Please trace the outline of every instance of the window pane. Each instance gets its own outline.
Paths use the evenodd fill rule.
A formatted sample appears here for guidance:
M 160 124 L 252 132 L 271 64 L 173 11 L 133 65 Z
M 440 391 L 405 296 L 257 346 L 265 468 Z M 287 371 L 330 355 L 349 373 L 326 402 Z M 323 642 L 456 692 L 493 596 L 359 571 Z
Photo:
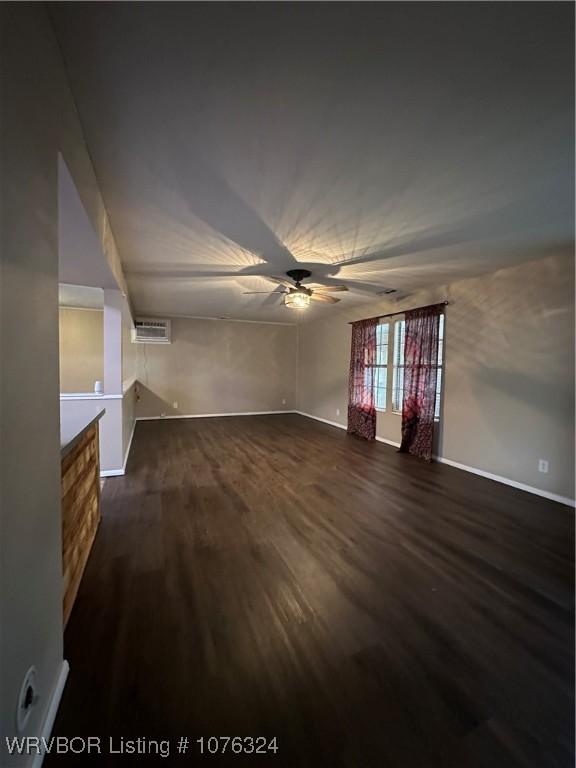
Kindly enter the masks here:
M 388 343 L 389 323 L 380 323 L 376 329 L 376 343 L 379 345 Z
M 393 390 L 392 409 L 397 412 L 401 412 L 403 400 L 403 393 L 404 371 L 403 367 L 395 367 L 393 374 Z
M 387 383 L 387 367 L 380 367 L 376 369 L 376 380 L 375 387 L 382 388 L 386 389 Z
M 375 369 L 375 401 L 376 407 L 382 410 L 386 410 L 387 394 L 387 367 L 380 367 Z
M 442 369 L 439 367 L 437 370 L 436 393 L 435 414 L 435 418 L 438 419 L 440 415 L 440 401 L 442 385 Z
M 381 323 L 376 326 L 376 357 L 374 366 L 365 367 L 364 380 L 365 387 L 373 389 L 375 407 L 381 410 L 386 410 L 387 394 L 387 378 L 388 348 L 390 323 Z M 365 360 L 367 363 L 367 356 Z
M 405 326 L 405 320 L 395 322 L 394 337 L 394 365 L 403 365 L 404 359 L 404 348 Z
M 388 357 L 389 323 L 384 323 L 377 326 L 376 335 L 376 365 L 387 365 Z
M 442 313 L 439 318 L 439 334 L 438 357 L 438 364 L 442 366 L 443 358 L 443 354 L 444 332 L 444 316 Z

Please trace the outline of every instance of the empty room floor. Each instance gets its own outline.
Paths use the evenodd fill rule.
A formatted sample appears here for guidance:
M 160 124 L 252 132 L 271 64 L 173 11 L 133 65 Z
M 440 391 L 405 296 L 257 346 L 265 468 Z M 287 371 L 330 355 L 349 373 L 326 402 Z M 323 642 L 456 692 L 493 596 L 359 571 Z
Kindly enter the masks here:
M 379 443 L 368 443 L 297 414 L 138 422 L 125 477 L 107 480 L 103 490 L 103 518 L 65 636 L 65 655 L 71 668 L 54 735 L 171 739 L 171 757 L 148 759 L 163 765 L 222 763 L 254 765 L 382 767 L 443 766 L 565 768 L 574 764 L 572 738 L 574 533 L 572 509 L 444 465 L 422 463 Z M 277 753 L 201 756 L 196 739 L 203 736 L 276 737 Z M 130 765 L 127 755 L 80 759 L 81 764 Z M 174 754 L 177 738 L 190 737 L 187 758 Z M 66 757 L 47 757 L 46 766 L 66 761 Z

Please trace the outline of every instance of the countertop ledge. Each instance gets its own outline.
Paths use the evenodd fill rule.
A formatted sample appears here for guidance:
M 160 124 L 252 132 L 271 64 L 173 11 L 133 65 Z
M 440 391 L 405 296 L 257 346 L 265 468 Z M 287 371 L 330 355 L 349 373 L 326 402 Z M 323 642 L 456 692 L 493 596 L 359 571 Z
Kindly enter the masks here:
M 61 458 L 64 458 L 75 446 L 90 427 L 102 418 L 106 410 L 95 405 L 94 409 L 90 413 L 74 414 L 66 413 L 61 409 L 60 427 L 61 437 Z

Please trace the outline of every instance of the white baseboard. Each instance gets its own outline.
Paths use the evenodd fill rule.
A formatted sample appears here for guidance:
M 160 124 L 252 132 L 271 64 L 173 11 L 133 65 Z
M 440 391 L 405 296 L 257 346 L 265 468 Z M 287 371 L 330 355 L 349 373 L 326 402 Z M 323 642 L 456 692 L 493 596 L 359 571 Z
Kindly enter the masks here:
M 290 410 L 284 410 L 280 411 L 269 411 L 247 412 L 221 413 L 186 414 L 159 416 L 152 416 L 136 417 L 136 421 L 158 420 L 179 419 L 210 418 L 222 417 L 245 416 L 274 415 L 296 413 L 296 411 Z
M 347 426 L 344 424 L 326 419 L 310 414 L 306 412 L 298 411 L 294 411 L 294 413 L 304 416 L 338 428 L 346 430 Z
M 67 661 L 63 659 L 57 681 L 52 692 L 49 705 L 44 719 L 40 733 L 40 737 L 48 741 L 50 737 L 60 702 L 69 672 L 69 665 Z M 44 757 L 44 752 L 35 755 L 30 768 L 41 768 Z
M 522 483 L 473 467 L 466 465 L 438 456 L 433 456 L 437 461 L 467 472 L 481 476 L 486 478 L 562 504 L 574 507 L 576 506 L 575 500 L 552 492 L 547 491 Z M 342 429 L 346 429 L 346 425 L 328 420 L 302 411 L 294 411 L 298 414 Z M 400 443 L 377 436 L 376 441 L 382 442 L 398 448 Z
M 100 470 L 100 478 L 105 477 L 103 478 L 109 477 L 122 476 L 126 473 L 123 467 L 122 469 Z
M 347 430 L 347 425 L 337 422 L 332 421 L 304 412 L 298 411 L 294 412 L 298 414 L 321 422 L 342 429 Z M 375 440 L 392 446 L 398 448 L 400 447 L 400 443 L 379 436 L 375 436 Z
M 458 469 L 475 474 L 480 476 L 542 497 L 559 503 L 573 507 L 576 505 L 575 500 L 555 493 L 544 490 L 501 476 L 445 458 L 438 456 L 433 457 L 440 463 L 443 463 Z
M 382 437 L 376 436 L 375 439 L 376 441 L 381 442 L 387 444 L 396 448 L 400 448 L 400 443 L 395 441 L 390 440 Z

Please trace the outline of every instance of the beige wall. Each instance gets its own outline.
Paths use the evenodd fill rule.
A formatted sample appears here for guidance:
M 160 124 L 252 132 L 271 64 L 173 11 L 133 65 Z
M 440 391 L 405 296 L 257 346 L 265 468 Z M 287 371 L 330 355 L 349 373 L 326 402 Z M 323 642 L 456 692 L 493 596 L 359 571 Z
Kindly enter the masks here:
M 445 380 L 438 452 L 444 458 L 566 497 L 574 498 L 574 264 L 572 258 L 552 257 L 416 294 L 395 306 L 381 301 L 363 309 L 301 326 L 299 340 L 298 410 L 332 421 L 346 423 L 350 335 L 348 320 L 448 299 L 445 339 Z M 400 415 L 378 413 L 377 432 L 380 437 L 398 442 L 400 438 Z M 537 464 L 540 458 L 550 461 L 549 474 L 538 473 Z
M 154 344 L 136 345 L 140 400 L 137 404 L 137 416 L 227 413 L 286 410 L 293 409 L 295 405 L 296 327 L 270 324 L 172 318 L 172 343 L 168 345 Z
M 62 154 L 77 185 L 84 204 L 114 269 L 121 277 L 113 239 L 83 137 L 58 46 L 45 3 L 0 3 L 0 68 L 2 72 L 0 141 L 1 165 L 0 331 L 1 335 L 0 438 L 0 568 L 0 765 L 15 768 L 32 763 L 32 756 L 12 756 L 8 762 L 4 738 L 15 735 L 15 707 L 23 675 L 32 664 L 36 667 L 39 698 L 23 735 L 40 735 L 63 665 L 58 338 L 58 152 Z
M 59 311 L 59 324 L 60 392 L 67 393 L 94 392 L 95 380 L 103 381 L 103 312 L 96 310 L 74 309 L 61 307 Z

